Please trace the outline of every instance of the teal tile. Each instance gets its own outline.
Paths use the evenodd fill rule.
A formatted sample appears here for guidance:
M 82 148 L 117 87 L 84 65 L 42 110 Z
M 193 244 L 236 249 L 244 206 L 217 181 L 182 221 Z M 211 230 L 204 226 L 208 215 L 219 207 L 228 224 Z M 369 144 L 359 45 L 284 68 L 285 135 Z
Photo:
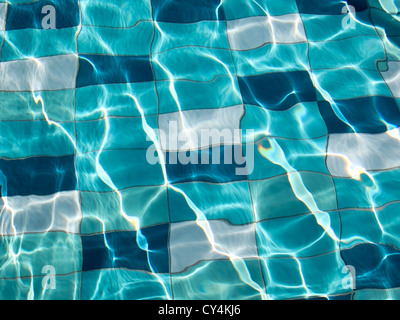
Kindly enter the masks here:
M 101 192 L 117 190 L 138 186 L 159 186 L 165 184 L 161 166 L 157 164 L 153 165 L 148 164 L 146 157 L 146 150 L 117 150 L 107 151 L 105 150 L 100 153 L 96 152 L 76 155 L 76 163 L 78 179 L 79 179 L 80 190 L 85 191 L 96 191 Z
M 158 54 L 153 54 L 152 59 L 152 64 L 156 80 L 185 80 L 207 82 L 211 82 L 218 76 L 224 76 L 235 77 L 235 69 L 233 65 L 231 54 L 229 50 L 216 49 L 196 47 L 185 47 L 183 48 L 174 49 Z
M 99 164 L 107 174 L 108 178 L 105 178 L 109 185 L 114 185 L 118 190 L 136 186 L 155 186 L 164 185 L 165 182 L 161 166 L 158 164 L 152 165 L 147 162 L 146 155 L 146 150 L 116 150 L 114 151 L 103 151 L 99 157 Z
M 341 211 L 342 231 L 342 244 L 341 246 L 343 249 L 352 247 L 358 244 L 365 243 L 375 243 L 388 244 L 400 248 L 400 241 L 397 235 L 398 235 L 400 230 L 399 223 L 398 211 L 400 207 L 400 203 L 393 203 L 381 208 L 375 209 L 375 213 L 372 209 L 368 210 L 347 210 Z
M 151 11 L 151 0 L 112 0 L 105 2 L 101 0 L 80 0 L 80 5 L 83 25 L 113 27 L 117 28 L 118 27 L 125 28 L 134 26 L 137 23 L 142 20 L 152 20 Z
M 272 178 L 277 176 L 284 175 L 287 173 L 283 167 L 278 165 L 267 159 L 260 153 L 257 143 L 254 147 L 254 168 L 253 172 L 249 176 L 249 180 L 253 181 L 256 180 L 262 180 Z
M 392 289 L 386 289 L 384 290 L 376 289 L 358 290 L 354 293 L 353 300 L 365 300 L 363 301 L 370 300 L 400 300 L 400 288 L 396 288 Z
M 148 149 L 153 143 L 147 135 L 143 127 L 142 120 L 139 116 L 134 118 L 110 118 L 98 120 L 77 122 L 76 127 L 78 140 L 77 147 L 79 153 L 97 151 L 103 148 L 103 150 L 126 149 Z M 157 126 L 157 116 L 152 116 L 150 117 L 146 117 L 146 123 L 155 130 Z
M 81 226 L 81 234 L 87 234 L 100 233 L 114 231 L 131 231 L 141 227 L 146 227 L 169 222 L 166 187 L 162 186 L 160 187 L 140 187 L 132 188 L 120 191 L 119 194 L 112 192 L 105 193 L 87 192 L 81 192 L 82 212 L 83 218 Z
M 307 37 L 310 42 L 318 42 L 314 44 L 323 46 L 325 41 L 332 41 L 354 37 L 365 36 L 363 35 L 377 36 L 376 32 L 373 26 L 358 20 L 355 20 L 355 29 L 347 28 L 343 28 L 342 22 L 343 20 L 343 15 L 325 15 L 303 14 L 301 16 L 306 31 Z
M 41 121 L 38 120 L 34 121 L 14 121 L 0 122 L 0 135 L 2 138 L 0 141 L 0 152 L 3 157 L 10 158 L 20 158 L 34 156 L 56 156 L 73 155 L 75 139 L 73 123 L 49 123 L 43 120 Z
M 212 261 L 202 262 L 195 266 L 180 274 L 172 275 L 172 286 L 175 300 L 229 300 L 233 299 L 242 300 L 260 300 L 265 291 L 262 279 L 259 260 L 238 260 L 236 261 Z
M 125 270 L 101 270 L 95 271 L 84 272 L 82 276 L 82 299 L 85 300 L 167 300 L 172 298 L 169 275 L 152 274 L 141 272 Z
M 0 262 L 2 266 L 0 270 L 0 278 L 11 278 L 20 277 L 39 276 L 43 275 L 42 271 L 43 267 L 50 265 L 54 267 L 56 275 L 63 275 L 75 272 L 80 271 L 82 263 L 82 255 L 81 240 L 79 235 L 72 234 L 68 234 L 61 232 L 50 232 L 52 233 L 34 234 L 28 234 L 13 236 L 2 237 L 0 240 Z
M 338 69 L 343 68 L 366 69 L 376 71 L 376 60 L 386 60 L 386 53 L 382 41 L 377 35 L 371 36 L 364 35 L 366 36 L 355 37 L 341 40 L 329 41 L 323 43 L 319 42 L 309 44 L 309 57 L 312 69 Z M 360 59 L 360 57 L 364 57 L 364 59 Z
M 336 187 L 339 208 L 368 208 L 379 207 L 389 203 L 390 202 L 399 200 L 399 195 L 397 190 L 396 183 L 400 177 L 400 170 L 394 170 L 390 171 L 371 173 L 369 176 L 361 173 L 360 180 L 352 179 L 336 178 L 334 179 Z
M 106 115 L 111 116 L 132 116 L 141 117 L 141 109 L 144 115 L 153 115 L 157 114 L 157 96 L 153 82 L 146 82 L 144 83 L 120 84 L 111 84 L 85 87 L 76 89 L 76 98 L 77 120 L 93 120 L 101 118 Z
M 48 279 L 41 276 L 31 278 L 9 279 L 11 280 L 0 279 L 0 285 L 2 289 L 0 292 L 0 299 L 3 300 L 76 300 L 80 299 L 80 289 L 81 285 L 80 281 L 81 275 L 80 272 L 69 275 L 63 275 L 54 277 L 55 288 L 44 288 L 43 284 L 46 285 Z
M 76 41 L 76 36 L 78 32 L 78 28 L 67 28 L 63 29 L 51 29 L 47 30 L 37 29 L 10 30 L 5 32 L 5 37 L 1 52 L 1 61 L 8 61 L 20 59 L 35 58 L 56 55 L 73 54 L 77 52 Z
M 331 238 L 329 234 L 318 222 L 316 218 L 313 214 L 308 214 L 299 216 L 268 220 L 258 223 L 256 229 L 260 257 L 267 258 L 276 258 L 290 256 L 301 258 L 314 256 L 338 250 L 339 246 L 337 239 L 339 239 L 339 233 L 336 234 L 336 238 Z M 332 213 L 327 216 L 330 218 L 329 224 L 330 228 L 340 230 L 340 223 L 338 213 Z
M 349 275 L 339 251 L 306 259 L 301 259 L 300 262 L 304 283 L 307 288 L 307 296 L 335 295 L 345 293 L 350 293 L 352 292 L 351 288 L 348 288 L 348 282 L 347 280 Z
M 187 24 L 177 23 L 170 23 L 158 22 L 155 29 L 155 35 L 152 47 L 152 53 L 158 53 L 177 48 L 189 46 L 213 48 L 221 48 L 229 49 L 229 46 L 226 34 L 226 24 L 222 21 L 201 21 L 194 23 Z
M 233 224 L 242 224 L 249 223 L 254 221 L 254 217 L 251 204 L 250 194 L 248 189 L 247 182 L 241 182 L 225 184 L 216 184 L 200 183 L 192 183 L 180 184 L 169 188 L 169 203 L 171 222 L 188 221 L 204 216 L 209 220 L 221 219 L 226 220 Z
M 323 138 L 295 141 L 297 140 L 292 140 L 278 139 L 276 140 L 280 147 L 283 151 L 286 158 L 287 163 L 297 171 L 309 171 L 318 172 L 326 174 L 330 174 L 325 164 L 325 157 L 327 141 L 327 137 L 321 137 Z M 280 164 L 279 159 L 272 159 Z
M 247 51 L 232 51 L 233 57 L 237 71 L 237 76 L 246 76 L 259 75 L 267 73 L 285 72 L 292 71 L 300 71 L 309 70 L 309 67 L 307 51 L 308 50 L 307 43 L 300 43 L 298 44 L 267 44 L 255 49 Z
M 255 149 L 254 162 L 255 163 L 254 170 L 250 177 L 251 180 L 264 179 L 287 173 L 287 170 L 294 171 L 293 170 L 319 172 L 325 174 L 330 174 L 325 164 L 326 143 L 327 137 L 316 139 L 303 140 L 281 139 L 265 139 L 257 144 L 257 148 Z M 274 151 L 267 154 L 267 150 Z
M 242 100 L 238 83 L 227 75 L 215 78 L 212 82 L 200 82 L 178 81 L 171 82 L 169 81 L 163 81 L 157 82 L 157 90 L 159 101 L 159 114 L 198 109 L 210 109 L 233 106 L 242 104 Z
M 292 299 L 298 297 L 304 297 L 307 293 L 307 289 L 302 279 L 302 272 L 299 261 L 293 258 L 288 258 L 284 259 L 262 259 L 261 261 L 269 299 L 274 300 Z
M 292 182 L 297 184 L 296 188 L 290 183 L 288 175 L 284 175 L 265 180 L 257 181 L 252 181 L 250 185 L 257 221 L 274 218 L 294 216 L 311 212 L 312 209 L 317 207 L 320 211 L 333 211 L 337 209 L 336 200 L 332 179 L 330 177 L 316 173 L 306 172 L 301 172 L 299 178 L 300 182 L 293 178 Z M 293 189 L 298 189 L 297 194 Z
M 376 95 L 381 96 L 392 97 L 391 93 L 386 85 L 379 72 L 375 71 L 355 69 L 338 69 L 336 70 L 319 70 L 313 71 L 314 77 L 314 83 L 317 88 L 325 97 L 327 99 L 339 100 Z M 337 79 L 342 79 L 338 83 Z
M 74 121 L 75 108 L 74 103 L 75 90 L 60 90 L 56 91 L 28 92 L 0 92 L 0 99 L 2 102 L 0 106 L 0 120 L 19 120 L 42 120 L 47 119 L 56 122 L 70 122 Z
M 298 13 L 297 5 L 295 0 L 289 0 L 284 2 L 279 2 L 271 0 L 254 1 L 238 0 L 227 0 L 223 2 L 223 7 L 227 20 L 231 20 L 244 18 L 254 16 L 263 16 L 267 15 L 278 16 L 286 14 L 294 13 Z
M 249 105 L 245 106 L 246 112 L 241 122 L 241 128 L 244 135 L 248 129 L 254 130 L 255 138 L 251 136 L 243 136 L 243 142 L 256 140 L 268 136 L 292 139 L 311 139 L 321 137 L 327 134 L 327 129 L 324 121 L 319 112 L 317 103 L 313 102 L 308 103 L 301 103 L 288 110 L 282 111 L 275 111 Z
M 106 177 L 102 177 L 101 172 L 97 172 L 98 161 L 99 153 L 97 152 L 90 152 L 92 153 L 76 154 L 75 158 L 77 175 L 79 183 L 79 189 L 82 191 L 107 192 L 113 191 L 112 184 L 108 181 Z
M 106 28 L 87 26 L 83 26 L 78 37 L 78 46 L 80 54 L 96 54 L 119 55 L 125 55 L 148 56 L 150 53 L 150 48 L 153 35 L 153 24 L 150 22 L 140 22 L 140 23 L 130 28 L 121 29 L 119 28 Z

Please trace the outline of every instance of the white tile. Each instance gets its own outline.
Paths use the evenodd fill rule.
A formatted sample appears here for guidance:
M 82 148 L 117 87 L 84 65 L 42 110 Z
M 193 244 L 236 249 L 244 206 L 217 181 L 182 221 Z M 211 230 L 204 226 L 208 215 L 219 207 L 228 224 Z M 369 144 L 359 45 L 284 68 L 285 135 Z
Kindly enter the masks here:
M 182 151 L 197 150 L 202 148 L 220 145 L 232 145 L 241 143 L 240 128 L 240 123 L 241 119 L 244 114 L 244 108 L 242 105 L 225 108 L 190 110 L 159 115 L 159 125 L 161 145 L 163 151 Z M 210 137 L 208 140 L 206 137 Z
M 232 225 L 224 221 L 212 220 L 208 222 L 212 234 L 213 240 L 209 239 L 203 229 L 193 221 L 172 224 L 170 238 L 171 266 L 171 272 L 176 273 L 181 272 L 200 261 L 209 260 L 238 259 L 257 258 L 257 248 L 255 240 L 255 229 L 253 224 L 243 225 Z M 214 241 L 214 248 L 211 246 Z
M 79 228 L 82 214 L 81 213 L 78 191 L 68 191 L 46 196 L 29 195 L 31 196 L 17 196 L 2 198 L 2 204 L 0 226 L 0 236 L 30 233 L 38 233 L 50 231 L 62 231 L 72 233 L 79 233 Z
M 341 134 L 332 134 L 329 138 L 327 164 L 329 170 L 333 176 L 342 177 L 358 177 L 358 173 L 363 170 L 367 171 L 374 170 L 382 170 L 400 166 L 400 133 L 398 128 L 385 133 L 375 134 L 357 134 L 353 133 Z
M 72 55 L 61 55 L 38 58 L 33 58 L 3 62 L 0 63 L 0 90 L 7 91 L 30 91 L 53 90 L 70 89 L 75 88 L 78 65 L 78 55 L 70 54 Z
M 400 62 L 396 61 L 392 61 L 388 62 L 388 69 L 386 72 L 382 72 L 382 77 L 383 75 L 384 79 L 391 90 L 393 94 L 396 98 L 400 98 Z
M 261 46 L 266 43 L 279 43 L 288 44 L 306 41 L 306 37 L 304 27 L 301 18 L 299 14 L 287 14 L 289 15 L 278 16 L 252 17 L 236 20 L 227 21 L 228 35 L 231 49 L 236 50 L 250 50 Z
M 5 30 L 6 18 L 7 7 L 7 3 L 0 3 L 0 31 L 4 31 Z

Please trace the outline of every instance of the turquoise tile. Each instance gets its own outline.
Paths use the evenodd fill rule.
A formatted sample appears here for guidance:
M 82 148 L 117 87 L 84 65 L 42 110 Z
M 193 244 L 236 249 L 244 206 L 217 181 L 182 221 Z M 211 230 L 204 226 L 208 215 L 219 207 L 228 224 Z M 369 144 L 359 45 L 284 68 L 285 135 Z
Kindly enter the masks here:
M 309 65 L 307 53 L 308 48 L 307 43 L 291 44 L 271 44 L 269 43 L 255 49 L 246 51 L 232 51 L 233 58 L 236 66 L 238 76 L 246 76 L 259 75 L 267 73 L 285 72 L 292 71 L 300 71 L 309 70 Z
M 342 231 L 342 243 L 341 247 L 344 249 L 353 247 L 358 244 L 365 243 L 375 243 L 388 244 L 400 248 L 400 239 L 395 235 L 399 234 L 399 218 L 397 213 L 400 207 L 400 203 L 393 203 L 381 208 L 375 209 L 375 213 L 372 209 L 368 210 L 347 210 L 341 211 Z
M 183 48 L 174 49 L 158 54 L 153 54 L 152 59 L 152 64 L 156 81 L 157 80 L 186 80 L 204 82 L 211 82 L 218 76 L 224 76 L 235 77 L 235 70 L 230 51 L 226 50 L 196 47 L 185 47 Z
M 157 164 L 153 165 L 148 164 L 146 157 L 146 150 L 115 150 L 111 151 L 94 152 L 76 155 L 76 164 L 80 190 L 85 191 L 92 191 L 103 192 L 117 190 L 138 186 L 159 186 L 165 184 L 161 166 Z
M 312 69 L 339 69 L 343 68 L 366 69 L 376 71 L 376 60 L 385 60 L 386 56 L 385 50 L 382 41 L 377 35 L 371 36 L 364 35 L 366 36 L 355 37 L 341 40 L 330 41 L 322 43 L 318 42 L 309 44 L 309 57 Z
M 103 151 L 99 157 L 99 164 L 107 174 L 108 178 L 105 178 L 107 182 L 120 190 L 121 189 L 137 186 L 156 186 L 163 185 L 165 182 L 161 166 L 158 164 L 152 165 L 147 162 L 146 155 L 146 150 L 115 150 L 111 151 Z
M 362 301 L 371 300 L 400 300 L 400 290 L 399 288 L 395 288 L 393 289 L 380 290 L 378 289 L 362 290 L 358 290 L 354 293 L 353 300 L 364 300 Z
M 249 176 L 249 180 L 253 181 L 256 180 L 262 180 L 267 179 L 286 174 L 286 170 L 282 167 L 278 165 L 267 159 L 259 152 L 257 143 L 254 147 L 254 168 L 253 172 Z
M 0 292 L 0 299 L 3 300 L 76 300 L 80 299 L 80 290 L 81 284 L 80 282 L 81 274 L 78 272 L 70 275 L 62 275 L 54 277 L 55 288 L 44 288 L 43 284 L 47 284 L 47 279 L 42 276 L 31 278 L 12 279 L 8 280 L 2 279 L 0 281 L 0 285 L 2 289 Z
M 396 170 L 371 173 L 370 176 L 361 173 L 361 180 L 340 178 L 336 178 L 334 179 L 336 187 L 339 208 L 366 208 L 379 207 L 399 199 L 399 196 L 395 182 L 399 180 L 400 170 Z
M 141 117 L 141 110 L 144 115 L 153 115 L 157 114 L 157 96 L 153 82 L 145 82 L 143 83 L 121 84 L 111 84 L 85 87 L 76 89 L 76 98 L 77 120 L 93 120 L 101 118 L 106 115 L 111 116 L 132 116 Z
M 300 172 L 301 181 L 298 186 L 298 195 L 294 190 L 289 180 L 288 175 L 284 175 L 265 180 L 250 182 L 250 185 L 257 221 L 274 218 L 294 216 L 311 212 L 311 209 L 316 207 L 323 211 L 333 211 L 337 209 L 336 202 L 336 198 L 332 181 L 330 177 L 316 173 L 306 172 Z M 312 195 L 312 201 L 309 196 Z M 298 197 L 302 197 L 301 201 Z M 285 199 L 284 203 L 281 199 Z
M 330 174 L 325 164 L 325 158 L 327 137 L 316 139 L 303 140 L 281 139 L 265 139 L 259 142 L 255 151 L 254 161 L 255 165 L 254 170 L 250 177 L 251 180 L 270 178 L 281 174 L 285 174 L 288 170 L 292 171 L 296 170 L 301 171 L 306 171 L 319 172 L 325 174 Z M 274 146 L 274 153 L 266 154 L 267 150 L 271 150 L 272 146 Z
M 319 70 L 313 71 L 314 77 L 314 83 L 317 88 L 325 97 L 327 99 L 339 100 L 376 95 L 381 96 L 392 97 L 391 93 L 382 78 L 379 72 L 375 71 L 355 69 L 338 69 L 336 70 Z M 342 79 L 338 83 L 337 79 Z
M 166 187 L 162 186 L 160 187 L 142 187 L 132 188 L 120 191 L 119 194 L 112 192 L 105 193 L 85 192 L 81 192 L 82 211 L 83 219 L 81 225 L 81 234 L 90 234 L 108 232 L 117 230 L 120 231 L 132 231 L 139 227 L 146 227 L 169 222 Z
M 311 102 L 309 103 L 301 103 L 288 110 L 282 111 L 275 111 L 249 105 L 245 106 L 246 112 L 241 122 L 241 126 L 243 137 L 243 142 L 248 141 L 252 141 L 260 139 L 266 136 L 277 137 L 292 139 L 311 139 L 321 137 L 327 135 L 327 129 L 324 121 L 319 112 L 317 103 Z M 251 136 L 246 136 L 246 130 L 254 130 L 255 138 Z
M 289 256 L 301 258 L 314 256 L 338 250 L 339 246 L 338 241 L 339 233 L 336 234 L 337 239 L 331 237 L 328 233 L 318 222 L 316 218 L 313 214 L 306 214 L 306 215 L 268 220 L 258 223 L 256 229 L 259 252 L 260 257 L 265 258 L 282 258 Z M 333 213 L 329 215 L 330 222 L 329 224 L 330 228 L 340 230 L 340 221 L 337 213 Z
M 295 0 L 289 0 L 284 2 L 279 2 L 271 0 L 254 1 L 238 0 L 227 0 L 223 2 L 223 6 L 225 13 L 226 19 L 229 20 L 239 19 L 254 16 L 263 16 L 268 15 L 277 16 L 294 13 L 298 13 L 297 5 Z
M 361 37 L 365 35 L 373 36 L 377 36 L 374 27 L 359 20 L 355 20 L 355 29 L 347 28 L 343 28 L 342 22 L 343 20 L 343 15 L 319 15 L 301 14 L 302 20 L 306 31 L 307 37 L 310 42 L 322 42 L 321 45 L 328 41 L 344 39 L 354 37 Z
M 78 32 L 78 28 L 66 28 L 64 29 L 51 29 L 47 30 L 35 29 L 11 30 L 5 32 L 5 40 L 2 47 L 1 54 L 1 61 L 8 61 L 20 59 L 35 58 L 55 55 L 74 54 L 77 52 L 76 41 L 76 36 Z
M 0 262 L 2 266 L 0 270 L 0 278 L 12 278 L 19 277 L 40 276 L 46 274 L 42 272 L 43 267 L 50 265 L 54 267 L 56 275 L 63 275 L 78 271 L 80 271 L 82 263 L 81 240 L 79 235 L 69 234 L 61 232 L 50 232 L 52 233 L 34 234 L 30 234 L 2 237 L 0 240 Z
M 176 48 L 179 48 L 188 46 L 214 48 L 224 48 L 228 50 L 229 46 L 226 34 L 226 25 L 224 21 L 201 21 L 194 23 L 187 24 L 158 22 L 155 29 L 155 36 L 153 41 L 152 50 L 153 54 L 162 52 Z
M 2 101 L 0 108 L 0 120 L 42 120 L 47 119 L 56 122 L 70 122 L 74 121 L 75 108 L 74 103 L 75 90 L 60 90 L 58 91 L 26 92 L 0 92 L 0 101 Z
M 212 261 L 202 262 L 195 266 L 180 274 L 172 275 L 172 286 L 175 300 L 230 300 L 234 297 L 239 300 L 261 300 L 261 294 L 265 293 L 259 262 L 258 260 L 240 260 L 236 261 Z
M 150 22 L 141 22 L 133 27 L 124 29 L 95 27 L 89 26 L 83 26 L 78 37 L 78 48 L 80 54 L 96 54 L 119 55 L 125 55 L 148 56 L 150 52 L 151 43 L 153 35 L 153 24 Z
M 188 221 L 204 216 L 209 220 L 222 219 L 234 224 L 246 224 L 254 221 L 254 215 L 252 209 L 250 195 L 248 188 L 247 182 L 238 182 L 236 183 L 222 184 L 192 183 L 180 184 L 169 188 L 169 203 L 171 222 Z
M 152 20 L 151 11 L 151 0 L 112 0 L 105 2 L 101 0 L 80 0 L 80 5 L 83 25 L 117 27 L 125 28 L 134 26 L 137 23 L 142 20 Z
M 326 174 L 330 174 L 325 164 L 325 157 L 327 141 L 327 137 L 321 137 L 323 138 L 304 140 L 293 140 L 277 139 L 276 141 L 285 154 L 286 160 L 289 164 L 293 168 L 298 171 L 309 171 L 318 172 Z M 273 160 L 280 163 L 278 158 Z
M 242 100 L 238 83 L 228 76 L 222 76 L 216 78 L 211 82 L 167 81 L 163 81 L 157 82 L 157 91 L 159 102 L 159 114 L 181 111 L 199 109 L 210 109 L 233 106 L 242 104 Z
M 345 293 L 350 293 L 352 292 L 351 288 L 348 288 L 348 281 L 347 281 L 349 274 L 341 257 L 340 252 L 336 251 L 336 252 L 305 259 L 301 259 L 300 263 L 305 285 L 307 288 L 307 293 L 309 296 L 334 295 Z
M 77 147 L 79 153 L 98 151 L 102 149 L 104 150 L 125 149 L 148 149 L 153 143 L 147 135 L 143 127 L 142 119 L 138 117 L 132 118 L 110 118 L 98 120 L 77 122 L 76 127 L 78 140 Z M 147 124 L 155 130 L 157 126 L 157 116 L 150 116 L 145 119 Z
M 264 276 L 266 283 L 268 296 L 272 300 L 277 300 L 292 299 L 298 297 L 304 297 L 307 293 L 307 289 L 302 279 L 302 271 L 300 268 L 300 262 L 293 258 L 288 258 L 284 259 L 263 259 L 261 260 Z
M 49 123 L 43 120 L 37 120 L 35 121 L 14 121 L 0 122 L 0 135 L 2 138 L 0 141 L 0 152 L 2 157 L 11 158 L 20 158 L 34 156 L 56 156 L 73 155 L 75 139 L 73 123 Z
M 104 270 L 84 272 L 82 276 L 82 299 L 85 300 L 166 300 L 170 299 L 172 295 L 171 291 L 169 275 L 153 274 L 142 272 L 116 269 L 118 270 Z

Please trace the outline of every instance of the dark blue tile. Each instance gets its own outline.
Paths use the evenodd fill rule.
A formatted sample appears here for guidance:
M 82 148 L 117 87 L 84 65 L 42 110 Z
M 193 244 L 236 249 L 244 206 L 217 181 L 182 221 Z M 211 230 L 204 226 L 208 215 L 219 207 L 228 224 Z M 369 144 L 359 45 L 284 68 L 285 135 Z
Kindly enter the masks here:
M 25 4 L 8 4 L 6 24 L 6 30 L 11 30 L 32 28 L 37 29 L 43 29 L 42 24 L 42 20 L 48 13 L 42 14 L 42 8 L 47 5 L 50 5 L 54 7 L 56 12 L 56 29 L 68 28 L 78 26 L 80 23 L 80 17 L 78 0 L 41 0 Z
M 208 20 L 225 20 L 224 12 L 220 0 L 152 0 L 152 7 L 154 20 L 160 22 L 189 23 L 190 23 Z
M 339 15 L 343 14 L 343 9 L 345 6 L 345 1 L 339 0 L 323 0 L 325 1 L 317 0 L 297 0 L 298 9 L 300 13 L 309 14 L 332 15 Z M 364 11 L 368 9 L 368 0 L 346 0 L 347 4 L 352 6 L 355 8 L 356 12 L 360 12 Z
M 240 88 L 243 98 L 245 104 L 258 105 L 270 110 L 286 110 L 300 102 L 307 102 L 316 101 L 316 91 L 308 72 L 306 71 L 299 71 L 295 72 L 288 72 L 264 74 L 256 76 L 242 77 L 238 78 Z
M 2 193 L 2 197 L 7 196 L 46 195 L 50 195 L 62 191 L 77 190 L 77 182 L 75 168 L 74 155 L 61 157 L 33 157 L 24 159 L 10 160 L 0 159 L 0 182 Z
M 145 56 L 121 56 L 99 55 L 80 55 L 79 62 L 79 70 L 77 78 L 77 87 L 83 87 L 92 85 L 105 84 L 127 83 L 153 81 L 154 79 L 149 57 Z
M 132 270 L 142 270 L 150 272 L 163 273 L 169 273 L 169 261 L 167 245 L 168 239 L 169 225 L 165 224 L 157 226 L 146 228 L 141 231 L 142 236 L 138 236 L 138 232 L 135 231 L 113 232 L 96 235 L 82 236 L 83 256 L 83 271 L 113 268 L 126 268 Z
M 379 133 L 386 132 L 388 129 L 387 123 L 388 123 L 397 127 L 400 126 L 400 111 L 395 99 L 388 97 L 375 96 L 371 97 L 367 97 L 335 101 L 342 115 L 347 120 L 348 124 L 340 119 L 329 102 L 325 101 L 318 102 L 320 112 L 327 126 L 329 133 L 349 133 L 355 131 L 359 133 Z
M 367 289 L 386 289 L 400 287 L 400 273 L 398 272 L 400 269 L 400 252 L 393 247 L 386 245 L 382 245 L 369 243 L 367 244 L 361 244 L 346 250 L 341 250 L 342 257 L 346 265 L 352 266 L 355 268 L 356 276 L 356 290 Z
M 237 169 L 246 167 L 246 163 L 242 153 L 235 159 L 234 152 L 234 147 L 230 146 L 223 146 L 221 147 L 215 147 L 198 151 L 187 152 L 186 157 L 190 156 L 197 160 L 187 164 L 183 164 L 179 159 L 179 154 L 175 153 L 167 153 L 166 158 L 166 168 L 168 179 L 171 183 L 193 182 L 195 181 L 219 183 L 246 180 L 248 175 L 237 175 Z M 219 161 L 213 160 L 213 155 L 216 156 L 219 151 Z M 203 159 L 208 159 L 208 164 L 201 160 Z M 225 153 L 230 156 L 225 157 Z M 241 148 L 241 146 L 237 146 L 236 148 Z

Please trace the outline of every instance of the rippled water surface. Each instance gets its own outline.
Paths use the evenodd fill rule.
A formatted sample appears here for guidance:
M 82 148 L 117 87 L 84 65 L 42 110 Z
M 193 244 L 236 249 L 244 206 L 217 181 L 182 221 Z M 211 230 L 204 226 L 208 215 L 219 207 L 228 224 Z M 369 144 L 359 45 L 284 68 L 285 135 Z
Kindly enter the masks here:
M 400 177 L 400 2 L 396 0 L 279 0 L 36 0 L 0 1 L 0 170 L 1 201 L 0 226 L 0 299 L 400 299 L 400 195 L 398 184 Z

